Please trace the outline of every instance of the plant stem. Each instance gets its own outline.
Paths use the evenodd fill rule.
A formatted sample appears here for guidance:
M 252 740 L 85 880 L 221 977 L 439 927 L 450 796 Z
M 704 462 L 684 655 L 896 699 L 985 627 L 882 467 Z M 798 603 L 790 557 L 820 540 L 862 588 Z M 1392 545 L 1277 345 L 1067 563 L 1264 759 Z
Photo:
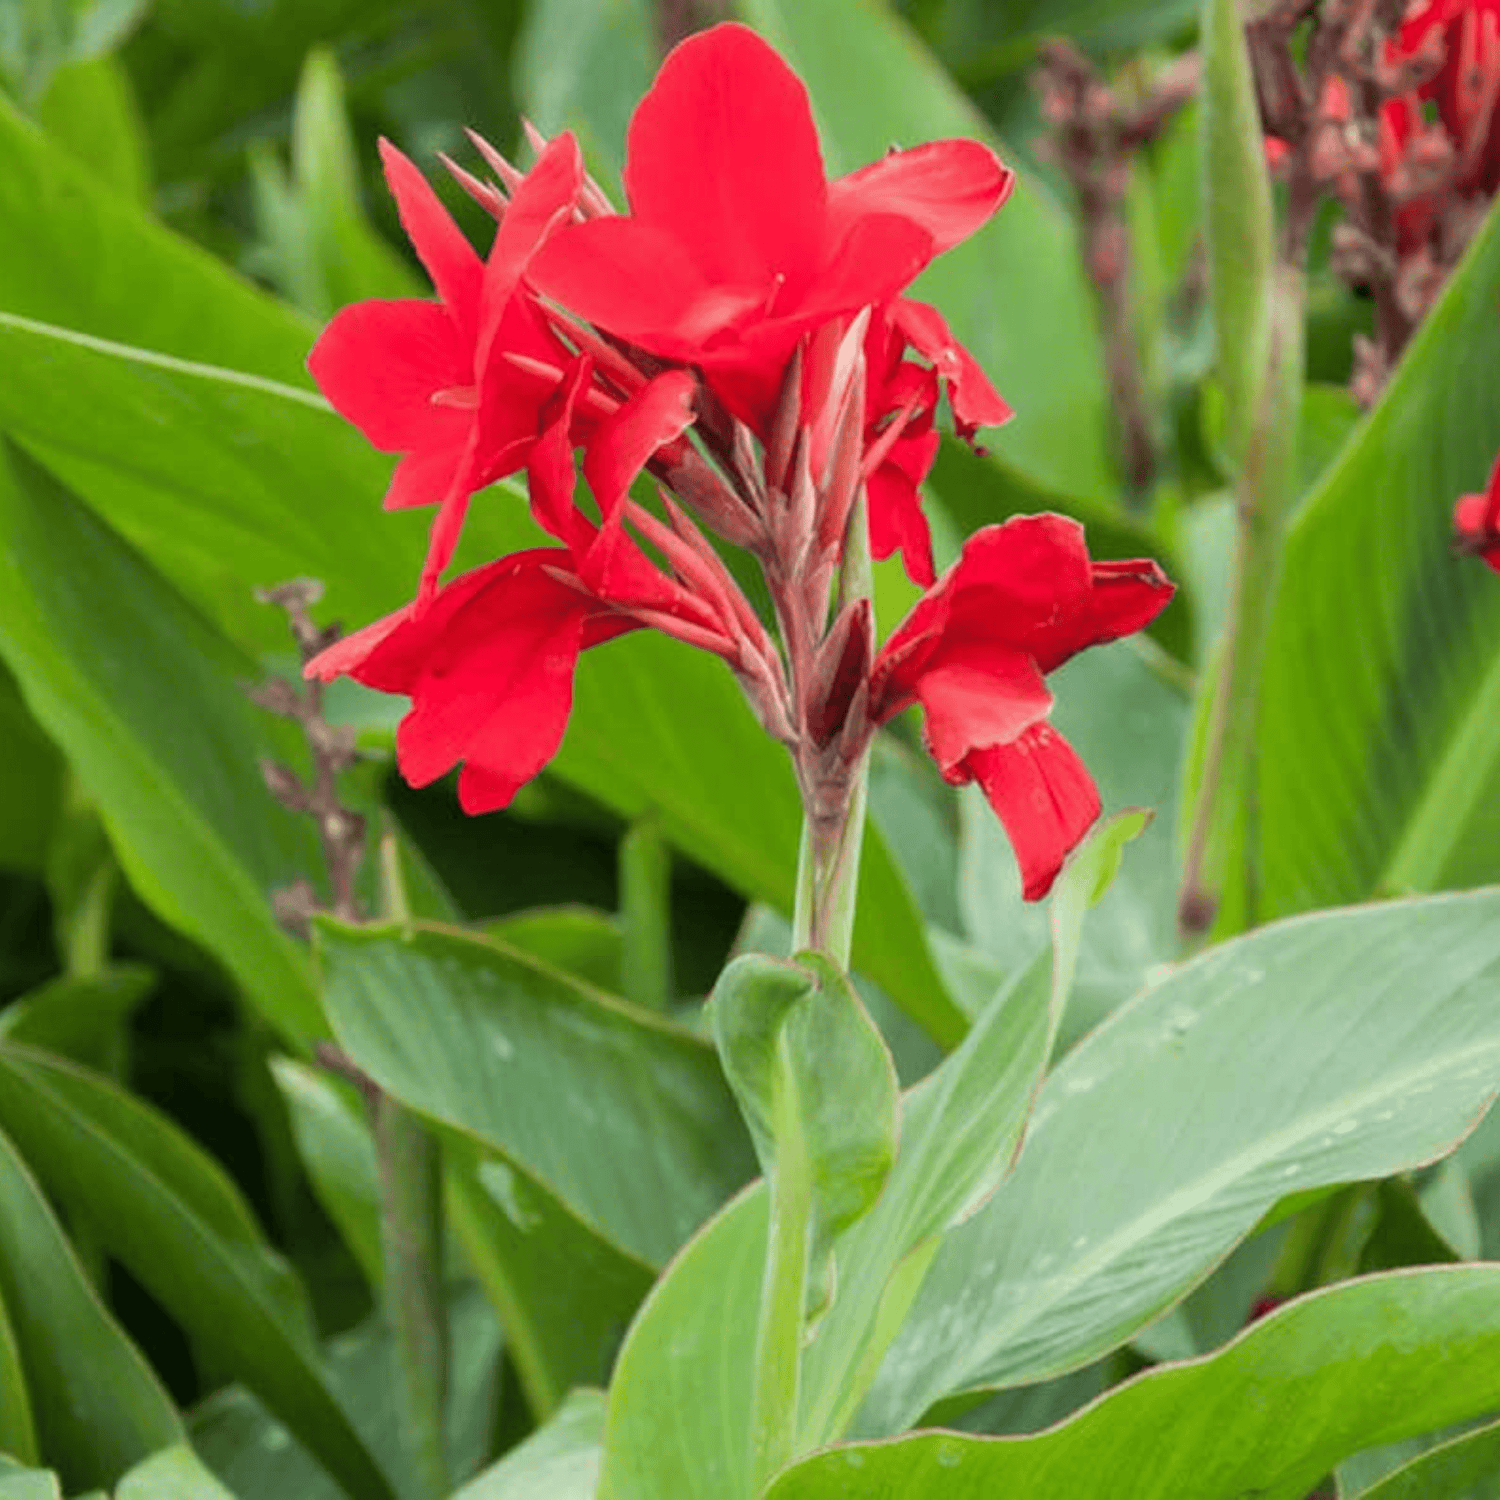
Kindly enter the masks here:
M 1303 277 L 1300 269 L 1283 261 L 1275 269 L 1271 293 L 1271 328 L 1265 380 L 1236 492 L 1237 532 L 1227 625 L 1219 654 L 1202 773 L 1192 808 L 1178 921 L 1184 938 L 1198 938 L 1211 927 L 1227 894 L 1242 897 L 1230 915 L 1238 928 L 1254 920 L 1253 835 L 1247 824 L 1254 788 L 1255 748 L 1259 693 L 1280 573 L 1303 377 Z
M 807 1289 L 812 1201 L 812 1183 L 808 1162 L 788 1144 L 803 1137 L 796 1120 L 798 1100 L 785 1089 L 779 1090 L 774 1105 L 775 1161 L 770 1177 L 770 1216 L 757 1333 L 751 1432 L 753 1493 L 759 1494 L 772 1477 L 795 1457 L 800 1395 L 800 1370 Z M 790 1077 L 792 1069 L 784 1068 L 782 1078 Z M 778 1045 L 787 1046 L 784 1034 Z
M 381 1200 L 381 1227 L 387 1316 L 395 1338 L 403 1402 L 404 1436 L 418 1495 L 425 1500 L 441 1500 L 450 1493 L 444 1417 L 448 1360 L 448 1336 L 441 1277 L 443 1225 L 441 1164 L 439 1144 L 425 1126 L 389 1096 L 381 1095 L 373 1102 Z

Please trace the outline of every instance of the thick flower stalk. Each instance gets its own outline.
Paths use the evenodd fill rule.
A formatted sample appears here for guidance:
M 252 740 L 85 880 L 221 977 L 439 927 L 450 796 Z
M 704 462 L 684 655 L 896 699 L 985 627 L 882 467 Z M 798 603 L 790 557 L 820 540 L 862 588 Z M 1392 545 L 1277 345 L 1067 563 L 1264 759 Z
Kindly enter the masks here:
M 745 28 L 727 24 L 674 50 L 630 125 L 625 183 L 631 212 L 616 215 L 584 175 L 570 135 L 545 144 L 525 174 L 480 143 L 499 185 L 453 170 L 498 223 L 489 257 L 478 259 L 404 157 L 384 147 L 388 178 L 440 301 L 366 303 L 338 315 L 313 352 L 311 368 L 333 404 L 400 460 L 386 504 L 437 504 L 430 553 L 414 603 L 333 646 L 308 667 L 320 679 L 342 674 L 413 700 L 396 738 L 402 774 L 422 786 L 461 764 L 459 798 L 471 813 L 501 807 L 555 754 L 566 728 L 579 653 L 637 628 L 655 628 L 725 660 L 766 729 L 790 751 L 805 810 L 812 894 L 802 939 L 840 951 L 833 914 L 854 877 L 860 775 L 875 729 L 915 703 L 924 708 L 928 746 L 950 782 L 978 781 L 1009 831 L 1030 898 L 1039 898 L 1100 808 L 1088 771 L 1049 725 L 1045 675 L 1081 648 L 1143 627 L 1173 590 L 1151 562 L 1092 564 L 1077 524 L 1053 516 L 1022 518 L 980 531 L 939 581 L 919 492 L 937 450 L 936 416 L 945 401 L 963 438 L 1011 413 L 937 311 L 902 294 L 927 262 L 980 227 L 1006 200 L 1012 176 L 986 147 L 969 141 L 931 143 L 827 182 L 805 89 L 771 49 Z M 533 519 L 557 543 L 515 554 L 441 583 L 473 492 L 524 467 Z M 852 586 L 866 527 L 875 556 L 896 554 L 928 593 L 878 652 L 870 599 Z M 724 544 L 752 553 L 765 577 L 775 618 L 760 620 L 719 556 Z M 644 472 L 658 481 L 652 500 L 635 483 Z

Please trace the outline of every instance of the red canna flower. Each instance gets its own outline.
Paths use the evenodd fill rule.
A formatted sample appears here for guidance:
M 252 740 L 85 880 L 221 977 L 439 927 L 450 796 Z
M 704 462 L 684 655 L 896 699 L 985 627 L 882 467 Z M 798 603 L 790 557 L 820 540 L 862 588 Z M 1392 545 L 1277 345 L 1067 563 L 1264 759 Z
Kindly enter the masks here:
M 408 234 L 441 300 L 371 300 L 345 308 L 328 325 L 309 356 L 309 367 L 328 400 L 382 451 L 402 453 L 384 502 L 389 509 L 440 503 L 421 592 L 429 597 L 454 549 L 470 493 L 524 466 L 537 433 L 539 408 L 552 396 L 552 387 L 497 356 L 500 350 L 555 366 L 564 355 L 520 278 L 546 235 L 573 212 L 583 180 L 581 157 L 571 135 L 551 143 L 518 185 L 499 226 L 488 261 L 481 261 L 414 165 L 395 146 L 380 142 L 386 176 Z
M 951 570 L 919 601 L 876 658 L 871 674 L 870 718 L 879 725 L 916 701 L 925 710 L 925 742 L 946 779 L 955 785 L 977 780 L 1008 833 L 1022 872 L 1024 897 L 1032 901 L 1047 893 L 1066 855 L 1101 811 L 1096 785 L 1077 754 L 1047 721 L 1053 700 L 1043 678 L 1084 648 L 1119 638 L 1149 624 L 1172 599 L 1174 588 L 1153 561 L 1095 562 L 1088 557 L 1082 525 L 1059 515 L 1020 516 L 974 534 Z
M 1496 459 L 1484 494 L 1463 494 L 1456 503 L 1454 513 L 1454 540 L 1456 551 L 1477 554 L 1493 570 L 1500 574 L 1500 458 Z
M 1452 180 L 1459 195 L 1492 194 L 1500 187 L 1500 45 L 1500 0 L 1430 0 L 1412 7 L 1402 25 L 1390 54 L 1396 60 L 1414 57 L 1426 47 L 1435 47 L 1434 34 L 1441 39 L 1441 66 L 1418 90 L 1419 99 L 1435 101 L 1441 125 L 1456 151 Z

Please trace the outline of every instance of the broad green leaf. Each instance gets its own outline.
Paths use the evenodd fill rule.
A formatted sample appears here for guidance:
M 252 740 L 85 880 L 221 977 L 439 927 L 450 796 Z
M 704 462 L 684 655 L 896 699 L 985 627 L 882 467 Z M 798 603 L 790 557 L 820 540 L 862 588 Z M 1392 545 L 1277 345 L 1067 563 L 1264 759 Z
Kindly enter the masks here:
M 312 1338 L 311 1320 L 287 1268 L 265 1242 L 248 1209 L 221 1170 L 172 1124 L 109 1083 L 32 1049 L 9 1045 L 0 1052 L 0 1120 L 51 1188 L 70 1202 L 88 1204 L 91 1230 L 222 1367 L 251 1386 L 353 1491 L 374 1496 L 389 1494 L 388 1484 L 326 1382 Z
M 98 807 L 134 889 L 169 923 L 204 943 L 228 966 L 269 1019 L 304 1045 L 323 1030 L 303 956 L 277 925 L 270 903 L 271 890 L 318 866 L 317 840 L 310 825 L 283 811 L 265 791 L 256 762 L 261 754 L 296 759 L 284 727 L 248 703 L 242 684 L 259 676 L 253 664 L 200 619 L 148 565 L 18 449 L 0 447 L 0 642 L 0 651 L 20 682 L 29 705 Z
M 1003 1494 L 1010 1500 L 1130 1496 L 1132 1500 L 1235 1500 L 1250 1493 L 1268 1500 L 1301 1500 L 1339 1459 L 1356 1449 L 1493 1409 L 1500 1398 L 1500 1267 L 1480 1266 L 1393 1273 L 1332 1287 L 1291 1304 L 1251 1328 L 1222 1352 L 1191 1365 L 1160 1367 L 1117 1389 L 1059 1428 L 1030 1438 L 990 1439 L 926 1433 L 876 1445 L 830 1450 L 784 1473 L 768 1493 L 768 1500 L 820 1500 L 876 1494 L 966 1500 Z
M 717 1500 L 752 1500 L 750 1426 L 756 1332 L 767 1235 L 769 1196 L 759 1182 L 735 1200 L 686 1245 L 651 1291 L 626 1338 L 610 1387 L 598 1500 L 659 1500 L 665 1496 L 713 1496 Z
M 1375 1485 L 1359 1492 L 1359 1500 L 1496 1500 L 1500 1495 L 1500 1424 L 1491 1424 L 1452 1440 L 1398 1468 Z
M 1236 465 L 1245 458 L 1260 419 L 1271 338 L 1271 285 L 1275 224 L 1263 136 L 1241 15 L 1235 0 L 1203 0 L 1202 164 L 1208 275 L 1216 331 L 1218 379 L 1223 393 L 1226 447 Z
M 549 1500 L 594 1500 L 600 1465 L 605 1421 L 605 1400 L 602 1392 L 580 1388 L 570 1394 L 553 1419 L 499 1461 L 457 1492 L 452 1500 L 531 1500 L 544 1496 Z
M 131 1469 L 121 1480 L 115 1491 L 114 1500 L 235 1500 L 187 1445 L 179 1445 L 157 1454 Z
M 100 57 L 71 64 L 54 74 L 34 113 L 49 137 L 85 166 L 111 190 L 145 207 L 149 194 L 149 148 L 128 72 L 116 57 Z
M 59 977 L 9 1003 L 0 1013 L 0 1042 L 26 1044 L 104 1071 L 114 1052 L 119 1028 L 155 985 L 156 974 L 140 965 L 118 964 L 94 978 Z
M 1055 885 L 1051 906 L 1051 952 L 1040 955 L 982 1013 L 960 1047 L 902 1099 L 900 1148 L 892 1174 L 874 1211 L 847 1234 L 838 1246 L 839 1282 L 836 1298 L 805 1358 L 801 1441 L 804 1448 L 835 1439 L 847 1428 L 916 1294 L 944 1231 L 972 1215 L 1011 1170 L 1072 985 L 1087 911 L 1108 888 L 1124 844 L 1139 833 L 1145 815 L 1125 814 L 1104 825 L 1070 860 Z
M 619 919 L 615 915 L 579 905 L 521 911 L 481 925 L 479 930 L 487 936 L 528 953 L 613 995 L 622 993 L 622 937 Z
M 1492 1002 L 1500 965 L 1500 893 L 1492 891 L 1320 914 L 1224 943 L 1183 966 L 1113 1015 L 1069 1054 L 1043 1087 L 1018 1167 L 981 1212 L 946 1238 L 908 1321 L 882 1368 L 857 1430 L 869 1434 L 901 1430 L 940 1396 L 968 1389 L 1029 1383 L 1082 1365 L 1126 1339 L 1189 1290 L 1287 1193 L 1395 1173 L 1443 1156 L 1470 1130 L 1489 1102 L 1500 1053 L 1500 1014 Z
M 1481 490 L 1500 443 L 1500 409 L 1492 398 L 1500 373 L 1494 288 L 1500 276 L 1500 210 L 1487 222 L 1414 337 L 1381 399 L 1292 521 L 1265 671 L 1259 754 L 1261 918 L 1387 893 L 1471 885 L 1500 876 L 1500 654 L 1500 589 L 1480 560 L 1453 556 L 1450 539 L 1453 503 L 1461 492 Z
M 383 925 L 354 930 L 319 920 L 318 948 L 329 1021 L 355 1062 L 408 1107 L 484 1141 L 537 1179 L 593 1229 L 650 1264 L 659 1265 L 750 1175 L 750 1151 L 716 1060 L 707 1043 L 659 1017 L 584 987 L 517 951 L 453 930 L 418 923 L 409 933 Z
M 235 1384 L 213 1394 L 190 1415 L 192 1446 L 222 1484 L 243 1500 L 277 1497 L 299 1500 L 351 1500 L 368 1492 L 341 1487 L 310 1457 L 307 1448 L 244 1387 Z M 378 1312 L 355 1328 L 330 1340 L 322 1349 L 329 1382 L 402 1497 L 416 1496 L 402 1448 L 399 1372 L 391 1336 Z M 459 1477 L 473 1472 L 486 1455 L 497 1404 L 501 1330 L 479 1290 L 468 1284 L 449 1296 L 450 1356 L 450 1397 L 446 1413 L 450 1470 Z
M 373 1288 L 381 1286 L 383 1278 L 377 1158 L 367 1119 L 350 1085 L 339 1083 L 327 1074 L 284 1056 L 269 1059 L 270 1070 L 287 1108 L 298 1152 L 316 1195 Z
M 0 1134 L 0 1300 L 8 1314 L 24 1370 L 38 1445 L 44 1460 L 57 1469 L 70 1490 L 110 1484 L 127 1468 L 161 1448 L 183 1441 L 184 1431 L 168 1396 L 142 1356 L 113 1321 L 86 1278 L 38 1186 L 8 1138 Z
M 448 1218 L 505 1329 L 507 1353 L 515 1365 L 530 1409 L 539 1422 L 551 1415 L 573 1386 L 605 1382 L 631 1317 L 650 1288 L 653 1276 L 647 1266 L 594 1234 L 533 1179 L 454 1132 L 444 1142 Z
M 1115 498 L 1118 483 L 1107 451 L 1108 409 L 1092 299 L 1069 216 L 1034 176 L 1022 171 L 1010 198 L 987 228 L 939 259 L 916 283 L 913 294 L 937 306 L 1018 414 L 1010 424 L 985 438 L 1001 462 L 1052 492 L 1105 501 Z M 991 137 L 984 119 L 893 11 L 868 0 L 824 0 L 813 6 L 794 0 L 742 0 L 740 10 L 779 50 L 809 86 L 829 174 L 845 174 L 880 158 L 894 143 L 906 149 L 940 137 Z
M 626 128 L 633 109 L 650 86 L 659 60 L 656 13 L 646 0 L 532 0 L 518 40 L 515 61 L 517 86 L 524 112 L 546 136 L 570 127 L 578 136 L 592 171 L 614 196 L 623 167 Z

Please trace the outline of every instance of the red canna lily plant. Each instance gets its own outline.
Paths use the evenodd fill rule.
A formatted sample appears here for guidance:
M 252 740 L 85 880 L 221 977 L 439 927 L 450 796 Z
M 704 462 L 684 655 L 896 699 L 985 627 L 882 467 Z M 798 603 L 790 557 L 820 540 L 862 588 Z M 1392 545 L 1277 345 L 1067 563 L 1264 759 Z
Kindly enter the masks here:
M 408 161 L 385 146 L 386 174 L 441 301 L 364 303 L 338 315 L 310 360 L 328 398 L 380 447 L 404 454 L 386 503 L 440 505 L 421 588 L 413 604 L 322 652 L 307 670 L 325 680 L 342 673 L 413 700 L 397 739 L 402 773 L 421 786 L 461 763 L 459 798 L 471 813 L 501 807 L 554 755 L 566 728 L 579 652 L 637 628 L 653 627 L 726 660 L 767 730 L 790 749 L 802 794 L 812 863 L 805 941 L 838 950 L 835 910 L 858 850 L 859 782 L 874 730 L 914 703 L 924 708 L 928 746 L 950 782 L 978 781 L 1012 837 L 1028 899 L 1041 897 L 1101 806 L 1088 770 L 1050 725 L 1045 675 L 1082 648 L 1144 627 L 1173 592 L 1154 562 L 1091 563 L 1079 525 L 1055 516 L 1025 517 L 980 531 L 938 581 L 919 492 L 937 450 L 936 416 L 944 393 L 964 438 L 1011 411 L 937 311 L 901 294 L 927 262 L 980 227 L 1004 202 L 1013 178 L 986 147 L 970 141 L 935 142 L 828 183 L 803 85 L 749 29 L 728 24 L 691 38 L 671 54 L 631 123 L 625 181 L 631 212 L 616 216 L 585 177 L 571 136 L 545 144 L 526 174 L 481 145 L 501 185 L 458 176 L 499 221 L 491 254 L 481 263 Z M 524 466 L 533 517 L 559 544 L 517 553 L 439 586 L 472 492 Z M 864 571 L 870 552 L 901 556 L 927 593 L 878 653 Z M 744 597 L 703 528 L 758 559 L 774 606 L 776 638 Z M 642 471 L 659 480 L 660 512 L 629 493 Z M 579 447 L 593 510 L 579 503 L 573 453 Z

